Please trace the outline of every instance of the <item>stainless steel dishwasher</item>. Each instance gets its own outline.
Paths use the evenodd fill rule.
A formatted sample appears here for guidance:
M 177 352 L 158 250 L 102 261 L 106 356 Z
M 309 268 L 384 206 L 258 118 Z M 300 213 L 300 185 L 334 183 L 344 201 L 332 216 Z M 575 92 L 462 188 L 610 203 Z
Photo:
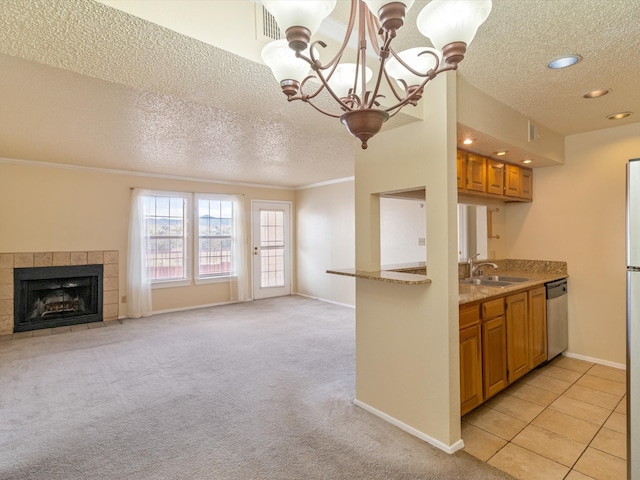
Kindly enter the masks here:
M 547 356 L 547 360 L 551 360 L 568 348 L 568 313 L 567 290 L 567 280 L 563 279 L 552 282 L 546 283 L 547 333 L 547 345 L 548 351 Z

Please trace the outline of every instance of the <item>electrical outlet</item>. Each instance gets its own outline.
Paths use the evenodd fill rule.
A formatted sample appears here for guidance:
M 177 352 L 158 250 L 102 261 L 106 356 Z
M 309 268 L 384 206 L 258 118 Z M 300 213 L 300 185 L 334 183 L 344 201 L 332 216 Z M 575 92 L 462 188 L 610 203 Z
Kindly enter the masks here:
M 425 246 L 426 244 L 426 238 L 424 237 L 419 237 L 418 240 L 418 246 Z

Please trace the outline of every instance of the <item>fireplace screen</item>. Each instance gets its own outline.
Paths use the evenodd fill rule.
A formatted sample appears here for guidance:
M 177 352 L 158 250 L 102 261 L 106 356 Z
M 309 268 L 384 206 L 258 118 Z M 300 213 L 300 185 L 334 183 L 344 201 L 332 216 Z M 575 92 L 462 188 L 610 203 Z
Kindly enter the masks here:
M 102 321 L 102 287 L 103 265 L 82 265 L 77 266 L 25 268 L 14 269 L 14 332 Z

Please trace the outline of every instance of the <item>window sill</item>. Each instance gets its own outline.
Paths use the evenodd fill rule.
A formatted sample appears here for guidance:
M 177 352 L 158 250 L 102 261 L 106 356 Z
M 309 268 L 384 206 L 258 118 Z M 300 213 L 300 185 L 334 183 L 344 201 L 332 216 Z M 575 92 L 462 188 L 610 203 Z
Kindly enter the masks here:
M 229 283 L 234 276 L 230 275 L 226 275 L 222 276 L 210 277 L 196 278 L 193 282 L 197 285 L 209 284 L 222 283 Z
M 183 279 L 179 280 L 156 281 L 152 282 L 151 287 L 153 289 L 171 288 L 178 287 L 190 286 L 192 283 L 190 279 Z

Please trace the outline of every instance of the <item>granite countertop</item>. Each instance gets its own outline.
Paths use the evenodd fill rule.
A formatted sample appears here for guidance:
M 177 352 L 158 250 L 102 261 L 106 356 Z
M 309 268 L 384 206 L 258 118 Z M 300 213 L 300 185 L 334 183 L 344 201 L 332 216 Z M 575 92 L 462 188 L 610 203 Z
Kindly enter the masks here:
M 326 273 L 353 277 L 380 281 L 399 284 L 413 285 L 430 284 L 432 281 L 424 274 L 409 273 L 405 270 L 414 270 L 422 268 L 426 270 L 422 261 L 422 267 L 416 264 L 415 266 L 402 269 L 387 270 L 386 267 L 378 271 L 369 271 L 357 270 L 352 268 L 346 269 L 335 269 L 327 270 Z
M 529 289 L 556 280 L 568 277 L 566 262 L 552 261 L 524 260 L 504 259 L 506 260 L 490 260 L 498 265 L 499 269 L 485 268 L 485 275 L 496 275 L 522 277 L 529 278 L 529 281 L 516 283 L 509 286 L 499 287 L 475 285 L 459 283 L 459 305 L 481 301 Z M 426 262 L 416 262 L 383 266 L 377 271 L 365 271 L 352 268 L 326 270 L 327 273 L 399 284 L 413 285 L 428 284 L 433 282 L 426 274 Z M 464 262 L 459 264 L 459 275 L 461 279 L 468 275 L 468 265 Z
M 459 303 L 460 305 L 489 299 L 493 297 L 497 297 L 530 289 L 537 286 L 543 285 L 548 282 L 569 277 L 566 273 L 535 272 L 519 270 L 495 270 L 491 269 L 485 273 L 491 275 L 512 276 L 529 278 L 530 281 L 515 283 L 509 286 L 501 287 L 492 287 L 459 283 Z

